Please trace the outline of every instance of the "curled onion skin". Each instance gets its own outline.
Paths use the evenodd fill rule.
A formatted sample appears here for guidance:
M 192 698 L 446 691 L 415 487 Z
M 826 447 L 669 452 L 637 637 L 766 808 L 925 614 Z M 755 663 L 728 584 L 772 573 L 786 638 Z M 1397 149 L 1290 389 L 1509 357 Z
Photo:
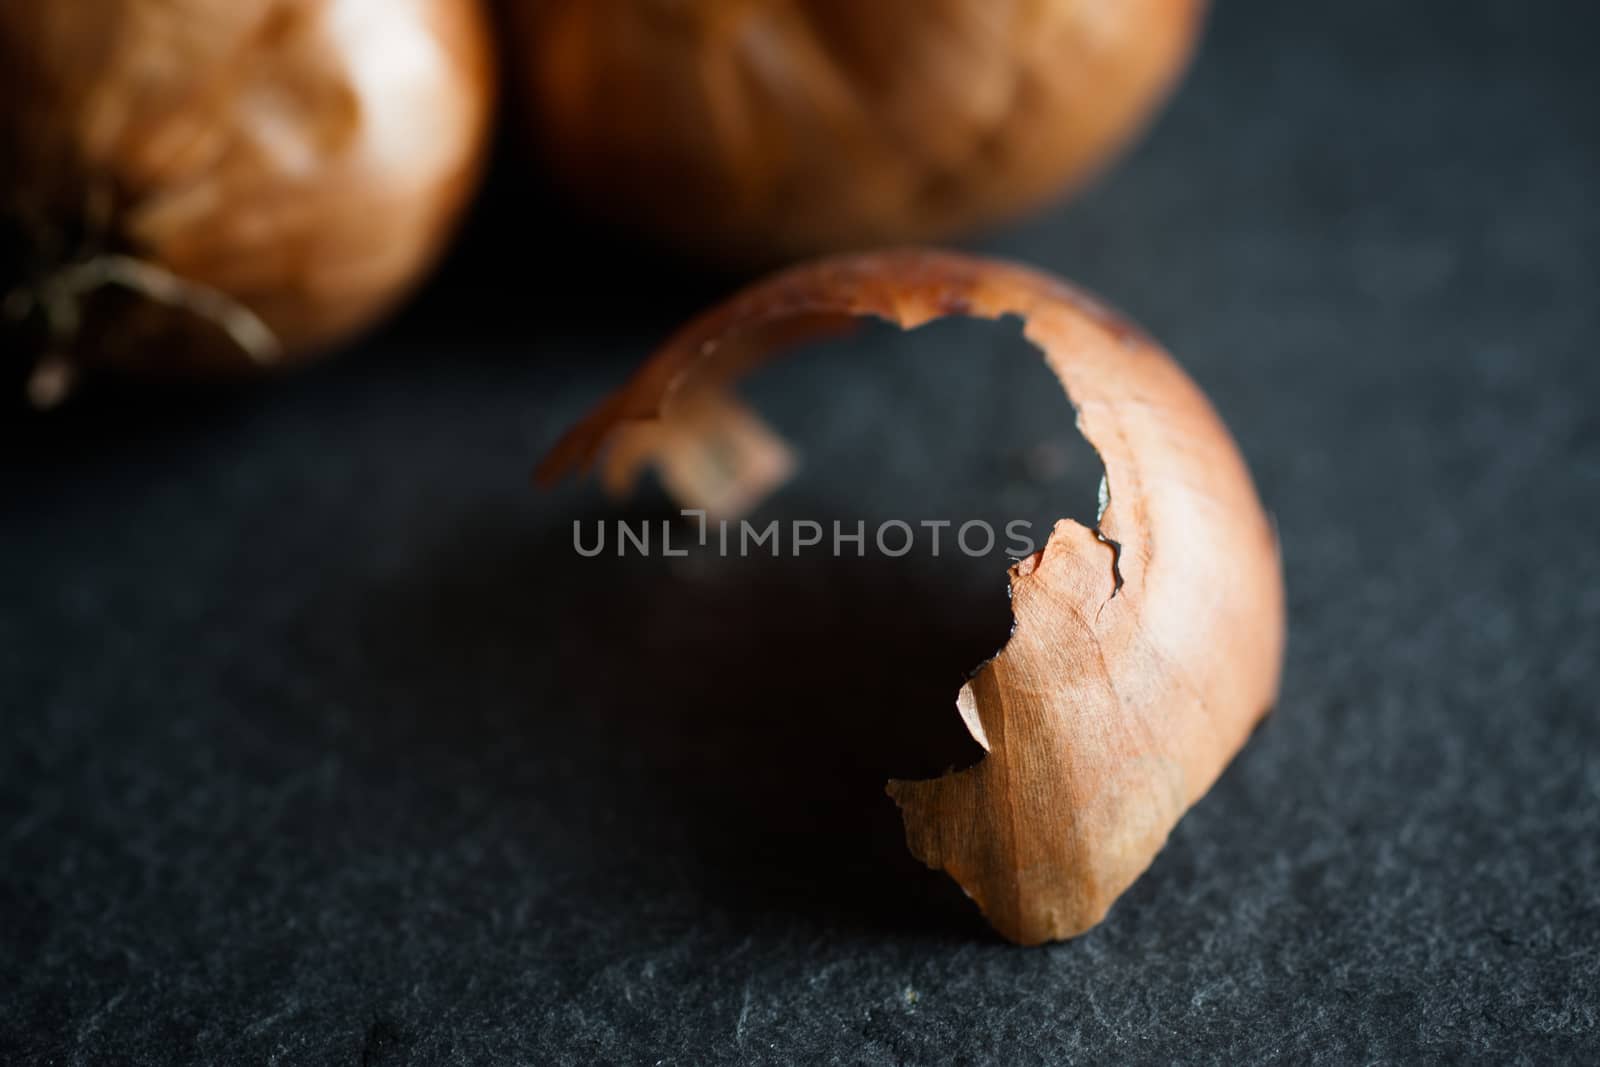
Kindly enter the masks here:
M 593 0 L 514 5 L 522 81 L 547 162 L 574 192 L 602 215 L 694 253 L 736 263 L 761 263 L 874 244 L 936 240 L 1021 213 L 1086 179 L 1132 137 L 1168 92 L 1188 60 L 1203 19 L 1206 0 L 795 0 Z
M 1026 945 L 1075 936 L 1098 923 L 1121 893 L 1148 867 L 1182 814 L 1207 791 L 1277 697 L 1285 634 L 1284 590 L 1276 535 L 1234 441 L 1204 395 L 1160 347 L 1104 305 L 1058 279 L 1008 263 L 930 251 L 910 250 L 843 256 L 805 264 L 756 285 L 691 323 L 555 446 L 540 470 L 545 480 L 592 463 L 632 427 L 670 421 L 703 390 L 717 390 L 783 345 L 870 315 L 908 329 L 945 315 L 1019 316 L 1076 409 L 1078 427 L 1102 457 L 1108 497 L 1095 530 L 1061 519 L 1041 552 L 1009 568 L 1014 628 L 1007 645 L 962 687 L 955 703 L 986 756 L 973 766 L 931 781 L 891 781 L 913 854 L 954 877 L 1003 936 Z
M 493 101 L 492 53 L 480 0 L 101 0 L 93 4 L 52 2 L 0 6 L 0 220 L 8 245 L 0 287 L 12 319 L 33 317 L 46 327 L 42 345 L 82 366 L 157 372 L 218 372 L 271 357 L 300 358 L 323 350 L 376 320 L 413 285 L 439 252 L 481 171 Z

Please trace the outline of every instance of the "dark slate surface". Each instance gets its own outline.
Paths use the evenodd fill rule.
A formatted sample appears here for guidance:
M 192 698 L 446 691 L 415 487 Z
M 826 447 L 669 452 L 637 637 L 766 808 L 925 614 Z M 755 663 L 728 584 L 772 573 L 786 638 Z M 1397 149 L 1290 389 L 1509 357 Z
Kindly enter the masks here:
M 1102 290 L 1174 348 L 1235 429 L 1283 529 L 1293 634 L 1281 707 L 1100 928 L 1074 943 L 1026 951 L 996 941 L 949 882 L 906 857 L 882 780 L 971 758 L 950 702 L 960 677 L 1004 638 L 1003 560 L 577 560 L 568 547 L 571 520 L 613 514 L 589 486 L 537 496 L 525 482 L 538 453 L 678 318 L 721 288 L 554 226 L 513 153 L 452 266 L 401 321 L 339 362 L 257 389 L 93 392 L 58 418 L 8 420 L 0 533 L 0 1061 L 8 1063 L 848 1063 L 1592 1061 L 1600 1041 L 1600 587 L 1595 28 L 1590 5 L 1228 3 L 1184 94 L 1133 158 L 1083 200 L 982 243 Z M 764 514 L 829 518 L 1085 513 L 1094 473 L 1054 388 L 1011 330 L 950 324 L 910 338 L 876 331 L 757 381 L 751 394 L 805 447 L 806 471 Z M 574 255 L 551 290 L 508 256 Z M 606 286 L 634 310 L 604 311 Z M 626 514 L 666 513 L 649 495 Z

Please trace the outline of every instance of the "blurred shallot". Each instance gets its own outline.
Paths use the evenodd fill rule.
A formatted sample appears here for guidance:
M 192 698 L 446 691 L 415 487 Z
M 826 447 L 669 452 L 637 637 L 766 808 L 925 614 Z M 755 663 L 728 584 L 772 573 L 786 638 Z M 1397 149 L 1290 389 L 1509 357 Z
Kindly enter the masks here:
M 319 352 L 374 321 L 411 287 L 435 258 L 475 183 L 483 159 L 493 95 L 492 55 L 478 0 L 51 0 L 0 6 L 0 325 L 21 342 L 6 345 L 13 372 L 30 360 L 29 394 L 38 405 L 58 401 L 79 370 L 112 367 L 135 373 L 215 373 Z
M 655 235 L 695 255 L 737 263 L 764 263 L 821 251 L 941 238 L 1023 212 L 1083 181 L 1133 136 L 1170 89 L 1194 48 L 1206 0 L 666 0 L 510 3 L 520 38 L 512 43 L 546 162 L 578 198 L 615 223 Z

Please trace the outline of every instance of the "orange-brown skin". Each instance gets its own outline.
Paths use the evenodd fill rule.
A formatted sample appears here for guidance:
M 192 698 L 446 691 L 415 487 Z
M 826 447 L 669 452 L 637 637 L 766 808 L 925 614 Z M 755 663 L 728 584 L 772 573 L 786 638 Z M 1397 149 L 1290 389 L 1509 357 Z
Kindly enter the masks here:
M 0 6 L 0 221 L 22 237 L 22 269 L 0 283 L 28 286 L 96 255 L 125 255 L 217 292 L 251 311 L 273 332 L 280 354 L 295 357 L 323 349 L 374 321 L 407 291 L 436 256 L 479 175 L 493 102 L 492 53 L 480 0 L 102 0 L 89 6 L 51 1 Z M 70 354 L 80 362 L 153 370 L 212 370 L 249 366 L 243 352 L 200 316 L 121 292 L 90 292 Z
M 1136 133 L 1168 92 L 1192 53 L 1206 0 L 588 0 L 583 3 L 512 3 L 513 49 L 546 160 L 576 195 L 618 223 L 654 234 L 694 254 L 738 262 L 768 262 L 812 253 L 892 242 L 934 240 L 1023 212 L 1089 177 Z
M 1183 813 L 1205 793 L 1276 698 L 1285 634 L 1284 598 L 1277 538 L 1232 438 L 1203 394 L 1161 348 L 1101 304 L 1057 279 L 1013 264 L 930 251 L 908 250 L 829 258 L 779 273 L 691 323 L 664 346 L 629 382 L 559 442 L 540 471 L 546 479 L 593 461 L 619 427 L 634 419 L 672 418 L 675 400 L 734 377 L 778 345 L 870 315 L 909 328 L 944 315 L 1020 316 L 1077 410 L 1079 427 L 1104 461 L 1109 497 L 1096 531 L 1062 519 L 1041 552 L 1010 569 L 1014 630 L 1006 646 L 959 692 L 957 707 L 988 756 L 972 767 L 931 781 L 890 782 L 916 856 L 951 873 L 1004 936 L 1027 945 L 1074 936 L 1098 923 L 1118 896 L 1146 869 Z

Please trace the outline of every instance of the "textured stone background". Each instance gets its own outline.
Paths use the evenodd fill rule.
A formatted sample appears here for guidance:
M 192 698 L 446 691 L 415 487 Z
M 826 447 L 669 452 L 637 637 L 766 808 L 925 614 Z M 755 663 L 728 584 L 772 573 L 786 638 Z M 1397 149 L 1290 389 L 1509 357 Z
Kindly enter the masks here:
M 1233 425 L 1283 530 L 1293 633 L 1281 706 L 1102 926 L 1081 940 L 1033 952 L 998 943 L 949 881 L 909 860 L 881 782 L 972 758 L 951 703 L 960 676 L 1004 640 L 1003 560 L 577 560 L 569 549 L 571 520 L 615 515 L 589 485 L 536 495 L 526 475 L 543 448 L 677 319 L 723 288 L 553 224 L 512 149 L 451 268 L 401 320 L 342 361 L 253 390 L 99 390 L 51 419 L 7 419 L 0 456 L 0 1059 L 7 1063 L 926 1063 L 1577 1060 L 1600 1048 L 1600 534 L 1600 241 L 1593 5 L 1224 2 L 1187 88 L 1136 154 L 1086 197 L 977 245 L 1052 268 L 1104 293 L 1171 346 Z M 848 518 L 1087 514 L 1096 473 L 1051 382 L 1012 329 L 952 323 L 906 337 L 875 330 L 755 381 L 751 394 L 803 447 L 806 468 L 764 514 Z M 625 514 L 655 518 L 667 507 L 648 493 Z M 547 283 L 531 261 L 568 260 Z

